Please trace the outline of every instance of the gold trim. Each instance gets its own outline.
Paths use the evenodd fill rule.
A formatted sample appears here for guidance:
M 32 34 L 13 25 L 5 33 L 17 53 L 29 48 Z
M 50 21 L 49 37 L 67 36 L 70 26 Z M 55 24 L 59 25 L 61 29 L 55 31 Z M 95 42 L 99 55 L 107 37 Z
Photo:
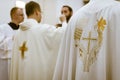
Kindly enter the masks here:
M 80 40 L 82 34 L 82 30 L 78 28 L 76 28 L 74 34 L 74 39 L 76 40 Z

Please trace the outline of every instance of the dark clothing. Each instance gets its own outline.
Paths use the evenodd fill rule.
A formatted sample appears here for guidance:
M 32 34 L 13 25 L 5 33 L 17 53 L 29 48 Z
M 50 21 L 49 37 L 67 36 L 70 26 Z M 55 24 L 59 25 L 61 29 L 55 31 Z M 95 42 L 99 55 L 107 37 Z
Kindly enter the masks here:
M 15 30 L 19 29 L 19 25 L 14 24 L 16 23 L 11 22 L 7 24 L 13 29 L 14 30 Z

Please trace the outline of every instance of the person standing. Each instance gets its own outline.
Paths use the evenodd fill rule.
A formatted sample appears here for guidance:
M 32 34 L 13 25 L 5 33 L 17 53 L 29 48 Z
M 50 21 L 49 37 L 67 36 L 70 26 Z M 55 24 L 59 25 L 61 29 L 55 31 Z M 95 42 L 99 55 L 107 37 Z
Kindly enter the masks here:
M 62 27 L 63 25 L 68 23 L 73 14 L 73 11 L 71 7 L 67 5 L 63 5 L 63 7 L 61 9 L 61 16 L 59 17 L 60 23 L 56 24 L 56 27 Z
M 75 13 L 68 24 L 66 32 L 61 44 L 58 56 L 55 70 L 53 80 L 120 80 L 120 75 L 119 77 L 120 71 L 120 48 L 119 50 L 120 44 L 120 19 L 120 2 L 118 2 L 114 0 L 90 0 L 90 2 L 80 9 Z
M 12 59 L 11 63 L 12 63 L 11 67 L 10 76 L 10 80 L 52 80 L 54 69 L 58 52 L 58 51 L 62 36 L 63 36 L 66 29 L 66 26 L 58 28 L 57 28 L 54 26 L 46 24 L 41 24 L 41 10 L 40 6 L 37 2 L 31 1 L 27 3 L 26 3 L 25 7 L 25 11 L 27 16 L 27 19 L 22 23 L 21 23 L 19 31 L 18 30 L 17 34 L 14 39 L 15 43 L 14 41 L 13 52 Z
M 0 80 L 8 80 L 9 72 L 10 63 L 12 51 L 12 48 L 14 35 L 16 31 L 17 30 L 19 29 L 19 25 L 24 19 L 23 9 L 17 7 L 13 7 L 10 12 L 11 19 L 11 23 L 10 21 L 9 23 L 0 25 Z

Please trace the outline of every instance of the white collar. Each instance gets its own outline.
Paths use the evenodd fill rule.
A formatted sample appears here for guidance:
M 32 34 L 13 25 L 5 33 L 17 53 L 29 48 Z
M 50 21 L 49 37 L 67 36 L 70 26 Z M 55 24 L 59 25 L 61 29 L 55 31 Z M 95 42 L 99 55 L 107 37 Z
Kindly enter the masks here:
M 23 31 L 30 29 L 31 27 L 35 27 L 39 24 L 38 23 L 35 19 L 28 19 L 26 20 L 22 23 L 20 25 L 20 29 Z

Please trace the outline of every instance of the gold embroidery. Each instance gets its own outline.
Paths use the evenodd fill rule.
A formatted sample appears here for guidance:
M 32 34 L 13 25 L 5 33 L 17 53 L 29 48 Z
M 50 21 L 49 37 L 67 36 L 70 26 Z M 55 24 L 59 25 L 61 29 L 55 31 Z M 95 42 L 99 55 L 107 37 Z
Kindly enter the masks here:
M 97 38 L 92 38 L 92 32 L 90 30 L 88 37 L 86 38 L 83 37 L 82 39 L 84 40 L 88 40 L 87 52 L 85 53 L 84 54 L 83 62 L 84 66 L 84 72 L 89 72 L 89 68 L 91 64 L 91 59 L 94 57 L 91 56 L 92 54 L 90 50 L 91 42 L 91 40 L 96 41 L 97 41 Z
M 81 58 L 83 55 L 83 50 L 79 48 Z
M 76 28 L 74 34 L 74 39 L 76 40 L 80 40 L 82 34 L 82 30 L 78 28 Z
M 79 29 L 80 28 L 75 28 L 74 36 L 74 40 L 80 40 L 82 33 L 83 30 Z M 78 47 L 78 44 L 76 42 L 75 46 Z
M 88 38 L 83 38 L 83 40 L 88 40 L 88 46 L 87 51 L 89 52 L 87 52 L 89 55 L 90 51 L 90 46 L 91 40 L 98 40 L 95 38 L 91 38 L 91 32 L 89 32 L 89 34 Z
M 26 41 L 24 41 L 22 45 L 19 49 L 21 52 L 21 56 L 23 60 L 24 58 L 24 52 L 28 50 L 28 48 L 26 46 Z
M 98 26 L 98 30 L 99 30 L 103 31 L 105 27 L 106 23 L 106 20 L 103 19 L 103 17 L 101 17 L 97 24 Z
M 81 40 L 81 38 L 83 30 L 82 30 L 78 28 L 75 29 L 74 38 L 75 42 L 75 46 L 78 48 L 79 48 L 80 57 L 83 63 L 84 72 L 89 72 L 89 69 L 92 64 L 96 61 L 97 57 L 97 55 L 102 44 L 103 38 L 103 32 L 105 28 L 106 22 L 107 21 L 102 18 L 104 17 L 101 17 L 99 21 L 98 20 L 97 24 L 94 25 L 94 30 L 91 30 L 89 33 L 88 37 L 83 37 L 82 40 L 88 40 L 87 46 L 86 46 L 82 45 Z M 96 38 L 93 38 L 92 35 L 92 31 L 95 35 L 96 33 Z M 91 45 L 91 41 L 97 41 L 95 42 L 92 44 Z M 87 47 L 87 50 L 86 48 Z
M 103 38 L 103 32 L 99 30 L 97 30 L 98 34 L 98 41 L 99 47 L 101 45 Z

